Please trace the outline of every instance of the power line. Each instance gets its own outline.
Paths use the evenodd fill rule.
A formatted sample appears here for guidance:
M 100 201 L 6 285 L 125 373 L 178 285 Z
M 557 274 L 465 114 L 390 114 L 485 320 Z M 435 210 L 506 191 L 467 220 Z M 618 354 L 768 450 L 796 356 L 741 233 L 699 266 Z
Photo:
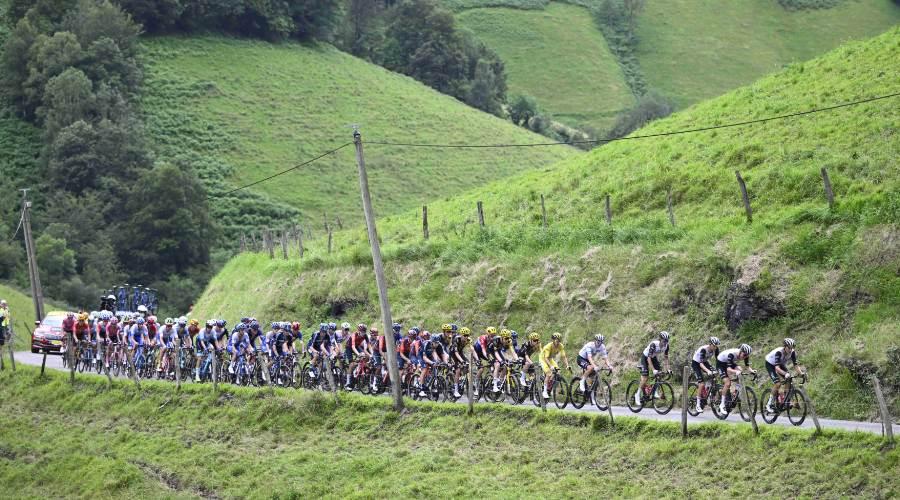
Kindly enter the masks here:
M 354 143 L 348 142 L 336 148 L 321 154 L 309 160 L 303 162 L 292 167 L 262 179 L 255 181 L 251 183 L 231 190 L 224 193 L 220 196 L 228 195 L 236 192 L 256 185 L 282 175 L 310 164 L 324 157 L 334 153 Z
M 22 226 L 22 224 L 24 220 L 24 208 L 20 215 L 20 219 L 17 227 L 13 235 L 5 242 L 8 243 L 14 240 Z
M 442 148 L 498 148 L 531 147 L 566 145 L 607 143 L 620 141 L 670 136 L 721 129 L 761 123 L 813 114 L 890 98 L 900 96 L 900 92 L 836 105 L 787 114 L 733 123 L 667 132 L 616 138 L 577 141 L 516 144 L 442 144 L 404 143 L 381 141 L 366 141 L 366 145 L 373 145 L 407 147 Z

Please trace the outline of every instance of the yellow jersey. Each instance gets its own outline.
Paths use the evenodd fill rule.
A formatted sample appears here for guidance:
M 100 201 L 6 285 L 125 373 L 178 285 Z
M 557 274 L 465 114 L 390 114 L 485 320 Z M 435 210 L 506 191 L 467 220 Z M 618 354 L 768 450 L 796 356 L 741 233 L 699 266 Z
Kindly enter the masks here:
M 561 342 L 556 348 L 553 342 L 551 341 L 542 348 L 541 353 L 541 359 L 549 361 L 554 360 L 560 353 L 564 351 L 564 346 Z

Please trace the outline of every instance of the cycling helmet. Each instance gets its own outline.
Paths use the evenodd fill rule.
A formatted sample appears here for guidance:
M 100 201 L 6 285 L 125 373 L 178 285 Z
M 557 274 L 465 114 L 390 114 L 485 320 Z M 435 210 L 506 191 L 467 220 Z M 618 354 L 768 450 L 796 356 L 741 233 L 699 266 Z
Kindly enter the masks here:
M 251 320 L 250 319 L 249 317 L 242 317 L 240 321 L 242 322 L 240 323 L 247 323 Z
M 189 322 L 190 325 L 193 326 L 199 326 L 199 321 L 196 319 L 191 319 Z
M 517 339 L 518 337 L 518 333 L 514 330 L 510 330 L 510 334 L 513 339 Z
M 795 343 L 794 339 L 790 338 L 785 338 L 783 342 L 783 343 L 785 347 L 789 347 L 793 349 L 795 347 Z
M 114 325 L 118 324 L 118 318 L 114 317 L 113 316 L 110 320 L 110 323 Z
M 561 333 L 557 332 L 555 332 L 551 335 L 551 339 L 554 340 L 561 340 L 562 338 L 562 337 Z
M 247 325 L 243 323 L 240 323 L 236 325 L 236 330 L 239 331 L 244 331 L 247 329 Z
M 297 331 L 295 330 L 300 330 L 301 325 L 299 324 L 301 323 L 294 321 L 296 322 L 291 323 L 291 329 Z
M 374 326 L 369 329 L 370 333 L 374 335 L 378 335 L 379 333 L 378 327 Z
M 175 323 L 173 318 L 166 318 L 164 321 L 165 325 L 174 325 L 174 323 Z
M 752 353 L 752 349 L 750 345 L 746 344 L 741 344 L 740 349 L 740 351 L 748 356 Z
M 328 324 L 328 328 L 330 331 L 334 331 L 338 328 L 337 327 L 336 323 L 332 322 L 329 322 Z
M 147 318 L 147 322 L 150 324 L 156 324 L 157 322 L 157 317 L 152 315 Z
M 413 329 L 409 329 L 407 333 L 409 337 L 415 337 L 417 334 L 417 332 Z
M 417 326 L 414 326 L 412 329 L 417 333 L 415 334 L 420 334 L 421 332 L 421 328 Z
M 100 319 L 103 321 L 109 321 L 112 315 L 109 311 L 101 311 L 100 314 Z
M 670 334 L 666 331 L 661 331 L 659 334 L 659 338 L 660 340 L 668 342 L 670 338 Z
M 500 336 L 503 337 L 509 334 L 510 331 L 509 330 L 504 328 L 505 329 L 501 329 L 499 333 Z
M 274 330 L 279 328 L 279 323 L 277 322 L 271 322 L 270 327 L 270 329 Z
M 506 340 L 512 339 L 511 338 L 511 334 L 510 330 L 505 329 L 501 330 L 500 335 L 501 339 Z
M 363 332 L 365 332 L 367 329 L 367 325 L 363 324 L 364 323 L 359 323 L 357 326 L 357 330 Z
M 259 322 L 255 320 L 251 320 L 249 327 L 251 329 L 259 329 L 260 327 L 260 326 Z
M 430 332 L 426 330 L 421 333 L 422 338 L 425 340 L 430 340 L 430 336 L 431 336 Z
M 441 326 L 442 333 L 443 332 L 444 332 L 448 333 L 452 331 L 452 328 L 450 324 L 448 323 L 446 323 Z
M 463 327 L 459 330 L 459 334 L 465 337 L 469 337 L 471 334 L 471 330 L 467 327 Z
M 459 326 L 453 323 L 451 323 L 451 331 L 455 333 L 458 332 Z
M 181 317 L 177 319 L 176 323 L 180 326 L 184 326 L 187 324 L 187 320 L 185 317 Z
M 718 346 L 720 345 L 720 341 L 718 337 L 712 336 L 709 338 L 709 342 L 711 345 Z
M 227 322 L 223 319 L 219 319 L 215 321 L 215 326 L 224 328 L 227 324 Z
M 143 325 L 145 322 L 144 318 L 142 317 L 138 317 L 135 322 L 139 325 Z
M 341 326 L 343 330 L 349 330 L 351 327 L 351 325 L 347 322 L 343 322 Z
M 70 311 L 66 313 L 66 316 L 70 318 L 74 318 L 75 317 L 75 313 Z
M 78 315 L 78 320 L 81 321 L 87 321 L 88 319 L 88 314 L 83 312 Z
M 402 329 L 402 325 L 399 323 L 395 323 L 397 322 L 393 323 L 392 328 L 394 331 L 398 332 Z
M 147 307 L 143 305 L 139 305 L 137 308 L 137 312 L 146 314 L 148 311 Z
M 605 341 L 605 336 L 601 334 L 597 334 L 594 336 L 595 342 L 596 340 L 599 344 L 603 344 Z
M 488 335 L 496 335 L 497 333 L 497 329 L 494 327 L 488 327 L 485 329 L 485 333 Z
M 528 335 L 528 339 L 531 341 L 539 341 L 540 339 L 540 334 L 536 332 L 533 332 Z
M 215 326 L 215 320 L 211 319 L 206 321 L 205 326 L 210 328 L 214 326 Z
M 326 331 L 328 327 L 328 324 L 323 322 L 324 323 L 320 323 L 319 327 L 319 331 Z
M 117 298 L 113 295 L 111 294 L 107 296 L 107 299 L 110 300 L 114 300 Z

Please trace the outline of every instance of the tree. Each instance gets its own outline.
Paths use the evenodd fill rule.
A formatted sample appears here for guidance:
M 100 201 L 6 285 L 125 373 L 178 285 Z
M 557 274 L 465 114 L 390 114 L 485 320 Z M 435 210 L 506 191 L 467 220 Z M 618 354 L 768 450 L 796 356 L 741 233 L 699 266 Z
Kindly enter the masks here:
M 54 142 L 57 135 L 61 130 L 77 122 L 85 123 L 92 120 L 94 101 L 91 82 L 81 70 L 71 67 L 49 80 L 44 91 L 43 105 L 38 109 L 38 116 L 43 119 L 45 127 L 45 136 L 49 142 Z
M 43 233 L 35 242 L 35 253 L 40 275 L 41 283 L 47 288 L 51 295 L 58 295 L 63 282 L 73 276 L 75 272 L 75 252 L 68 248 L 65 239 L 56 238 Z
M 471 88 L 466 102 L 472 106 L 492 114 L 499 115 L 502 113 L 503 95 L 499 93 L 498 78 L 489 62 L 482 60 L 478 60 Z
M 509 107 L 510 120 L 517 125 L 523 126 L 527 126 L 532 117 L 536 116 L 538 112 L 538 108 L 536 100 L 532 97 L 524 94 L 521 94 L 514 97 Z

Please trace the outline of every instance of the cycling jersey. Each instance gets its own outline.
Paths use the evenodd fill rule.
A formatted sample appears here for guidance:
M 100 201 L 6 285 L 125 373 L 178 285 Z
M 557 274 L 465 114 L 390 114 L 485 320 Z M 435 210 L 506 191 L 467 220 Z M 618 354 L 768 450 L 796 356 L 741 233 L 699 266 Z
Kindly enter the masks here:
M 109 324 L 106 328 L 106 337 L 111 341 L 117 343 L 119 342 L 119 334 L 120 330 L 118 324 Z
M 590 341 L 583 346 L 579 352 L 578 355 L 586 360 L 590 359 L 590 356 L 595 357 L 599 355 L 602 359 L 608 356 L 608 354 L 605 345 L 600 343 L 596 341 Z
M 357 332 L 352 335 L 348 346 L 351 347 L 351 353 L 354 347 L 358 353 L 364 351 L 367 345 L 367 336 L 365 333 Z
M 527 341 L 520 345 L 517 351 L 517 355 L 522 358 L 529 357 L 533 355 L 541 347 L 539 344 L 535 344 L 529 341 Z
M 716 357 L 719 353 L 718 347 L 710 345 L 708 346 L 702 346 L 697 349 L 694 354 L 692 360 L 698 363 L 703 363 L 707 361 L 710 357 Z M 711 349 L 707 348 L 711 346 Z
M 74 325 L 74 332 L 76 339 L 80 341 L 85 340 L 89 340 L 90 333 L 89 324 L 85 321 L 77 321 Z
M 205 329 L 198 332 L 194 339 L 194 347 L 198 353 L 207 349 L 208 349 L 209 343 L 207 336 L 207 334 L 210 331 Z
M 449 348 L 450 355 L 457 354 L 462 357 L 465 349 L 468 343 L 468 339 L 461 335 L 455 335 L 451 340 Z
M 163 327 L 160 331 L 159 335 L 161 339 L 162 344 L 167 347 L 170 348 L 174 347 L 175 333 L 176 333 L 174 327 Z
M 663 343 L 661 340 L 654 340 L 649 343 L 647 347 L 643 350 L 642 355 L 648 358 L 655 358 L 661 351 L 665 356 L 669 356 L 669 347 L 668 342 Z
M 795 365 L 797 364 L 796 351 L 792 351 L 790 357 L 785 357 L 784 348 L 777 348 L 768 353 L 765 357 L 766 362 L 774 366 L 780 366 L 784 367 L 790 359 L 791 364 Z
M 410 354 L 412 349 L 412 342 L 408 337 L 400 340 L 397 346 L 398 353 L 402 354 L 408 358 Z
M 554 361 L 559 354 L 564 351 L 564 345 L 561 343 L 556 347 L 552 341 L 544 346 L 541 351 L 541 356 L 542 360 Z
M 130 344 L 143 345 L 144 343 L 144 339 L 148 334 L 146 327 L 135 324 L 131 328 L 130 335 L 129 333 Z
M 721 371 L 723 367 L 733 368 L 737 366 L 738 356 L 741 351 L 737 348 L 733 348 L 721 352 L 717 357 L 717 367 Z M 749 356 L 743 359 L 745 366 L 749 366 Z
M 422 340 L 420 343 L 420 350 L 419 350 L 422 360 L 432 361 L 432 357 L 435 350 L 434 341 L 430 340 Z
M 108 321 L 98 321 L 94 328 L 94 336 L 104 340 L 106 340 L 107 336 L 107 331 Z

